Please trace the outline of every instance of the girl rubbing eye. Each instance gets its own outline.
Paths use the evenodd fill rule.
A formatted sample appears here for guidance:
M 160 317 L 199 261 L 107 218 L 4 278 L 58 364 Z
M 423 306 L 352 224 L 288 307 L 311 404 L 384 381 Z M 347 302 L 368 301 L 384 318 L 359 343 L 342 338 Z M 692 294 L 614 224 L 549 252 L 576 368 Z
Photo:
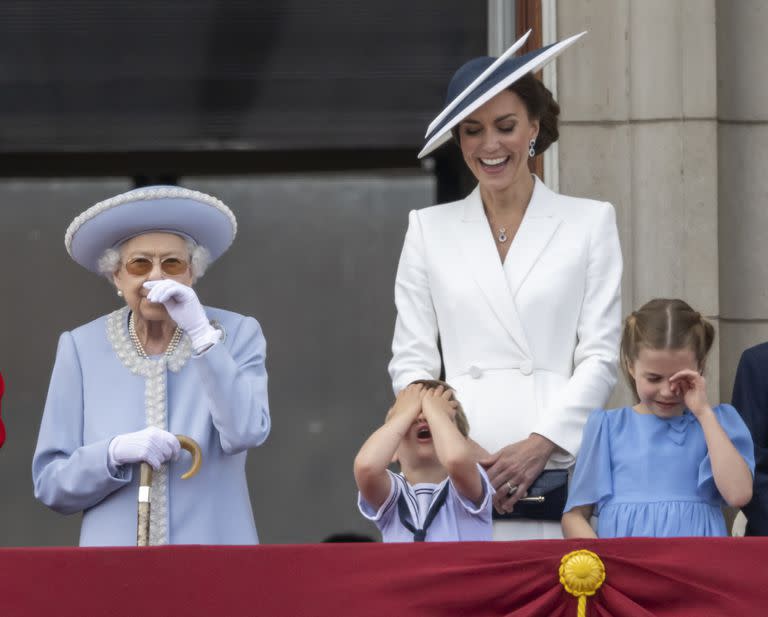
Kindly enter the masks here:
M 593 412 L 587 423 L 562 521 L 564 537 L 681 536 L 727 536 L 721 505 L 741 507 L 751 500 L 754 466 L 753 445 L 748 429 L 732 406 L 725 404 L 712 407 L 708 400 L 703 372 L 706 358 L 714 339 L 714 327 L 682 300 L 654 299 L 626 318 L 621 345 L 621 362 L 625 375 L 636 394 L 635 406 Z M 597 516 L 597 534 L 590 524 L 591 515 Z

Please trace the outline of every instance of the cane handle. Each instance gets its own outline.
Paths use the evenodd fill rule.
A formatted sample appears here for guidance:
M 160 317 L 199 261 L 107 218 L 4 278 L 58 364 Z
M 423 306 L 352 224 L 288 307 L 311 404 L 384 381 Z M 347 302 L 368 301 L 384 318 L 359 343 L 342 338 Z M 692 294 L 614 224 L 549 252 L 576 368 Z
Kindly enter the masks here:
M 195 440 L 189 437 L 182 435 L 176 435 L 182 448 L 188 451 L 192 456 L 193 461 L 191 467 L 181 477 L 181 479 L 187 479 L 195 475 L 199 471 L 202 460 L 202 455 L 201 448 Z

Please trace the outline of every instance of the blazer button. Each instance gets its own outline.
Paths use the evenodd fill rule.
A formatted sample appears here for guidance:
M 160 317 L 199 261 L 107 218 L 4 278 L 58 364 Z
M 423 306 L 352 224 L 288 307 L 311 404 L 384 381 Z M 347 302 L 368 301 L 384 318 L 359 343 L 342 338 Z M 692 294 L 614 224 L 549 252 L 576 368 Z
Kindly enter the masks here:
M 520 366 L 520 370 L 523 375 L 528 376 L 532 374 L 533 370 L 532 362 L 526 360 L 526 361 L 522 362 Z
M 482 375 L 482 370 L 477 366 L 473 365 L 468 368 L 468 375 L 474 379 L 479 379 Z

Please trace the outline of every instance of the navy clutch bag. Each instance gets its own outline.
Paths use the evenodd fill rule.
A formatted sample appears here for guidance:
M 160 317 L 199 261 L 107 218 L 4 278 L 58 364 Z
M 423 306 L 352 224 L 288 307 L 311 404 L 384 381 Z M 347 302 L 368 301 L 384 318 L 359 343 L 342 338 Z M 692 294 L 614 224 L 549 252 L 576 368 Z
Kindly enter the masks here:
M 544 470 L 528 489 L 527 496 L 516 503 L 513 512 L 500 514 L 494 509 L 493 514 L 493 520 L 513 520 L 526 519 L 560 521 L 568 497 L 568 470 Z

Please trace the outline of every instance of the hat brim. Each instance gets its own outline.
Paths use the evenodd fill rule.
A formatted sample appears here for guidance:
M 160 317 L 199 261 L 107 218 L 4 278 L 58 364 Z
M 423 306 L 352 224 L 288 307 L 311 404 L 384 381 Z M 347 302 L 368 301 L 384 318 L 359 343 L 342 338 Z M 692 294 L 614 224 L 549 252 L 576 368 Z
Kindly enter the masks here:
M 93 206 L 84 212 L 73 221 L 66 233 L 65 244 L 69 253 L 76 262 L 91 271 L 99 273 L 98 262 L 106 249 L 116 247 L 126 240 L 146 233 L 157 232 L 173 233 L 192 239 L 209 250 L 212 261 L 218 258 L 229 248 L 236 234 L 236 221 L 234 215 L 226 205 L 211 196 L 179 187 L 147 187 L 122 194 Z
M 423 158 L 451 139 L 451 130 L 473 112 L 525 75 L 538 70 L 554 59 L 568 47 L 574 43 L 587 32 L 582 32 L 566 39 L 520 57 L 521 63 L 516 63 L 504 71 L 505 64 L 512 62 L 507 58 L 510 54 L 509 50 L 473 81 L 471 85 L 453 100 L 430 125 L 433 129 L 428 132 L 426 144 L 418 154 L 418 158 Z M 510 49 L 516 49 L 517 42 Z

